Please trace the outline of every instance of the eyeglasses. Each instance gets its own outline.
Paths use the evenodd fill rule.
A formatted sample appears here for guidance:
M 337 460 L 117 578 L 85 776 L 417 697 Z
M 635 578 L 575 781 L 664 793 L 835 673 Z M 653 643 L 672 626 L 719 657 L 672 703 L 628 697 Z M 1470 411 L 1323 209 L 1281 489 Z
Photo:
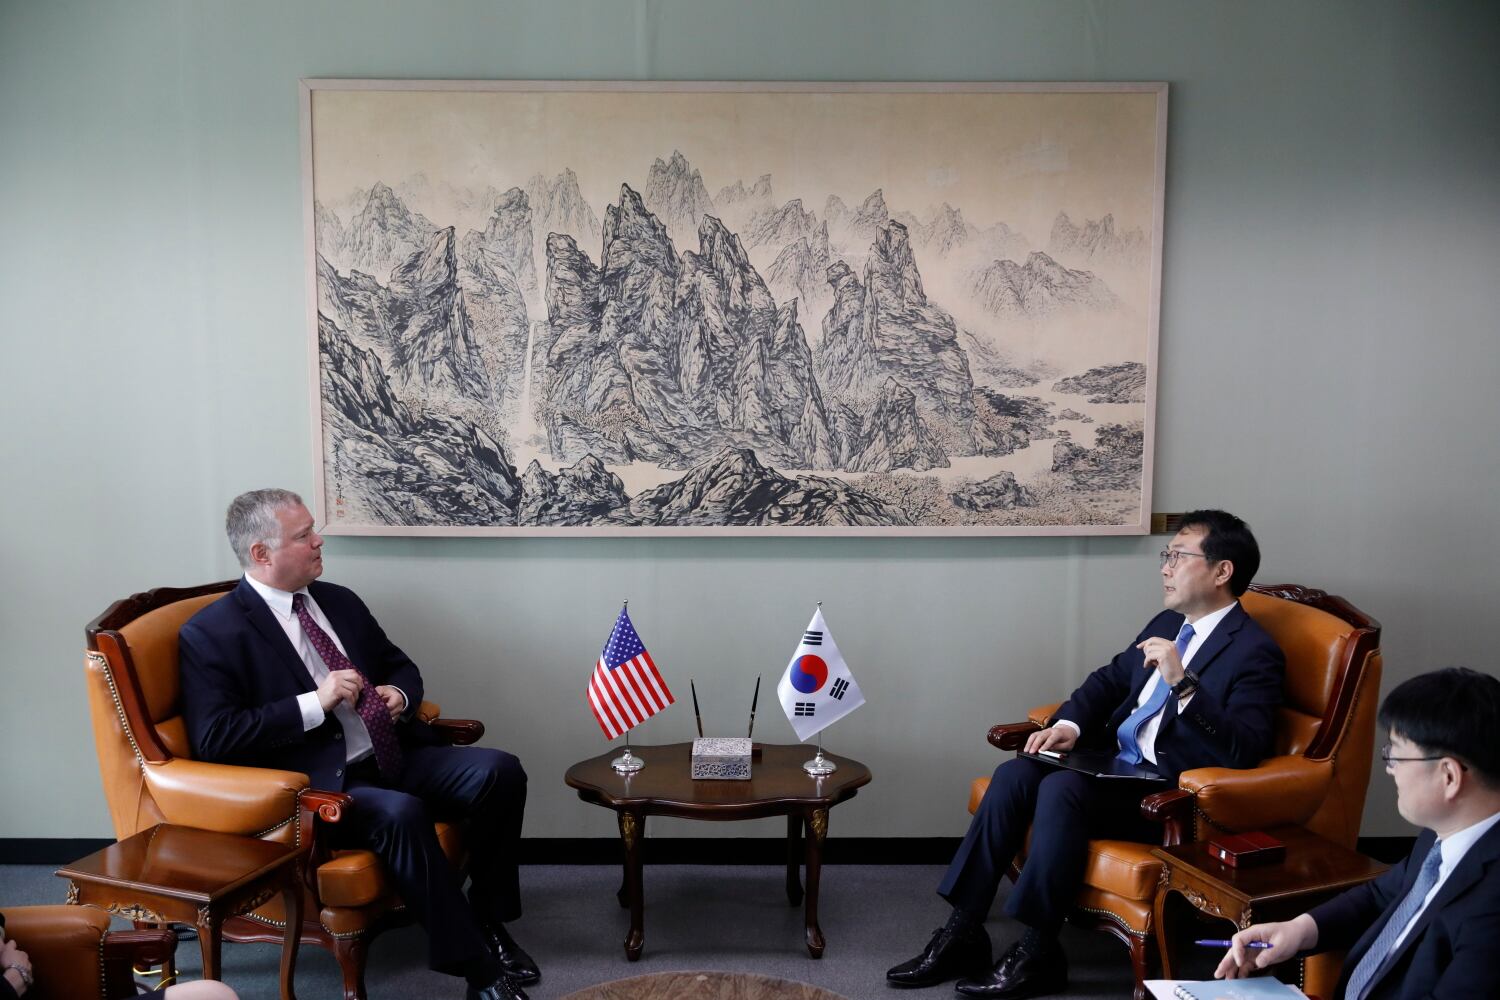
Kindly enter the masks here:
M 1421 756 L 1392 756 L 1392 745 L 1388 743 L 1381 747 L 1380 755 L 1384 764 L 1388 769 L 1393 763 L 1404 762 L 1431 761 L 1441 760 L 1453 756 L 1444 754 Z M 1467 769 L 1463 763 L 1454 759 L 1462 769 Z
M 1160 566 L 1165 567 L 1170 566 L 1175 568 L 1180 558 L 1184 556 L 1193 556 L 1209 560 L 1208 556 L 1204 554 L 1182 550 L 1165 549 L 1159 553 Z

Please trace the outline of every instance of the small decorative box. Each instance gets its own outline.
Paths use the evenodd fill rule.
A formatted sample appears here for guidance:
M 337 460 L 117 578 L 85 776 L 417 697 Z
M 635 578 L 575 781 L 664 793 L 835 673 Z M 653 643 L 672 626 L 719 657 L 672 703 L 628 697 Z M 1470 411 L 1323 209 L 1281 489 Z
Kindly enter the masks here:
M 691 760 L 691 779 L 717 779 L 748 780 L 751 776 L 752 741 L 748 738 L 700 738 L 693 741 Z

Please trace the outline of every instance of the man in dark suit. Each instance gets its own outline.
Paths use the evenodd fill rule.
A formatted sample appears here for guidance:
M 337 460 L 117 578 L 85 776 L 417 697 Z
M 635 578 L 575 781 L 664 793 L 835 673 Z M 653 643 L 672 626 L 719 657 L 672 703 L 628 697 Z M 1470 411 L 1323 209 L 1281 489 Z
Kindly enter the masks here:
M 1154 617 L 1129 647 L 1088 677 L 1045 728 L 1029 737 L 1027 752 L 1107 749 L 1172 781 L 1183 770 L 1206 766 L 1250 767 L 1271 754 L 1274 713 L 1282 698 L 1284 658 L 1276 644 L 1237 604 L 1259 566 L 1259 547 L 1245 522 L 1224 511 L 1191 511 L 1160 560 L 1166 610 Z M 1067 966 L 1057 936 L 1079 890 L 1090 838 L 1159 841 L 1161 830 L 1140 816 L 1139 803 L 1151 786 L 1133 780 L 1099 779 L 1023 757 L 1001 763 L 937 892 L 953 906 L 952 915 L 918 956 L 887 971 L 888 984 L 900 987 L 930 986 L 965 974 L 956 987 L 962 995 L 1011 999 L 1057 992 L 1067 987 Z M 1028 929 L 991 968 L 991 943 L 983 925 L 1003 877 L 1031 826 L 1031 848 L 1020 877 L 1005 903 L 1005 911 Z
M 342 821 L 327 830 L 335 847 L 370 848 L 382 858 L 403 901 L 428 930 L 432 968 L 468 979 L 468 1000 L 524 1000 L 523 986 L 540 978 L 535 962 L 512 940 L 503 923 L 520 917 L 517 850 L 526 798 L 526 776 L 515 756 L 496 749 L 445 746 L 414 715 L 424 693 L 419 668 L 386 635 L 360 598 L 345 588 L 321 582 L 323 541 L 299 496 L 284 490 L 259 490 L 236 497 L 227 511 L 226 532 L 245 574 L 234 591 L 195 614 L 179 631 L 184 713 L 193 750 L 202 760 L 306 772 L 314 787 L 345 791 L 354 798 Z M 470 896 L 463 898 L 460 878 L 442 852 L 433 827 L 437 819 L 466 821 L 473 843 Z
M 1348 950 L 1333 1000 L 1400 1000 L 1496 996 L 1495 951 L 1500 942 L 1500 692 L 1500 679 L 1463 668 L 1449 668 L 1410 679 L 1392 690 L 1380 709 L 1380 725 L 1390 733 L 1381 756 L 1397 787 L 1399 813 L 1422 830 L 1409 857 L 1377 879 L 1350 890 L 1290 921 L 1254 925 L 1234 935 L 1232 946 L 1214 974 L 1234 979 L 1307 951 Z M 1269 942 L 1271 948 L 1250 950 L 1251 941 Z

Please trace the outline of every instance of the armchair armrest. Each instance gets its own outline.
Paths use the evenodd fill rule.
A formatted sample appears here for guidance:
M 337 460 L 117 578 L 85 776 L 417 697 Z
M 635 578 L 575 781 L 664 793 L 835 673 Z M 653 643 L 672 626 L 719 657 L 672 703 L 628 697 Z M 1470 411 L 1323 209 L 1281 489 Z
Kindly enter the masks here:
M 343 809 L 354 801 L 349 794 L 320 789 L 306 788 L 297 795 L 299 834 L 299 842 L 308 853 L 302 872 L 305 884 L 317 895 L 317 867 L 327 859 L 327 851 L 319 841 L 317 819 L 329 823 L 341 822 Z
M 1174 846 L 1189 838 L 1192 824 L 1194 798 L 1193 793 L 1176 788 L 1151 794 L 1144 797 L 1141 803 L 1141 814 L 1147 819 L 1163 824 L 1163 846 Z
M 1183 772 L 1179 779 L 1179 790 L 1191 796 L 1193 808 L 1213 827 L 1230 832 L 1239 832 L 1286 824 L 1304 825 L 1321 806 L 1332 779 L 1332 759 L 1314 760 L 1298 755 L 1271 758 L 1252 769 L 1202 768 Z
M 144 779 L 166 822 L 232 834 L 257 835 L 296 819 L 298 794 L 308 786 L 309 778 L 304 773 L 262 768 L 217 764 L 182 758 L 174 758 L 163 763 L 144 765 Z
M 486 728 L 481 721 L 462 719 L 445 719 L 440 717 L 441 710 L 439 705 L 424 700 L 419 706 L 416 713 L 417 720 L 429 725 L 440 738 L 450 745 L 461 746 L 472 745 L 482 738 Z
M 1002 750 L 1012 751 L 1022 749 L 1029 734 L 1044 728 L 1062 703 L 1061 702 L 1030 708 L 1026 722 L 997 725 L 991 728 L 988 735 L 988 742 Z
M 1009 751 L 1019 750 L 1023 748 L 1027 739 L 1031 733 L 1038 731 L 1044 727 L 1028 720 L 1027 722 L 995 725 L 988 731 L 988 741 L 999 749 Z
M 33 974 L 44 996 L 89 998 L 100 996 L 101 974 L 101 942 L 109 928 L 110 918 L 105 911 L 91 907 L 52 905 L 11 907 L 5 909 L 6 935 L 28 954 L 33 966 Z
M 105 988 L 104 996 L 110 1000 L 122 1000 L 136 995 L 134 970 L 161 967 L 168 976 L 175 976 L 176 971 L 174 962 L 177 938 L 174 932 L 166 928 L 108 932 L 104 937 L 100 950 Z

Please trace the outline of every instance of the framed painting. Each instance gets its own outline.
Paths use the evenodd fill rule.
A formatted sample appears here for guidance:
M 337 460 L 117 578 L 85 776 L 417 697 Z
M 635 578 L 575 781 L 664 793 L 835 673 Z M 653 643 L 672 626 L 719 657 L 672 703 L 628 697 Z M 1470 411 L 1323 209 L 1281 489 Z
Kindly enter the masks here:
M 1167 98 L 1166 84 L 1043 84 L 630 83 L 312 80 L 302 82 L 304 200 L 318 510 L 329 534 L 1128 534 L 1148 531 L 1156 380 Z

